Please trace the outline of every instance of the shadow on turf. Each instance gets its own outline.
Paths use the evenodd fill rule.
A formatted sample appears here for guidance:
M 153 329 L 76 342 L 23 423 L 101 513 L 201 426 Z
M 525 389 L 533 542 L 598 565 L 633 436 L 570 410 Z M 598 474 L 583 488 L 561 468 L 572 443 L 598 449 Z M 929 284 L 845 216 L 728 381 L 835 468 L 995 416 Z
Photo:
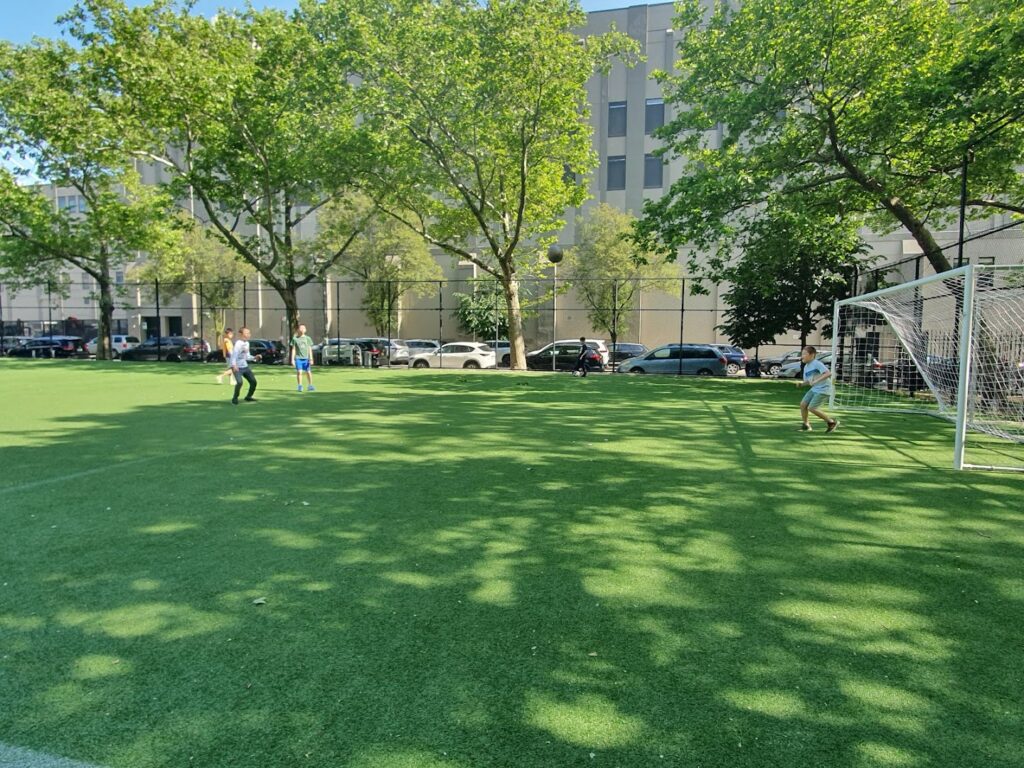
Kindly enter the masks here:
M 869 417 L 857 426 L 881 442 L 915 446 L 895 455 L 902 465 L 879 470 L 877 444 L 848 445 L 844 454 L 781 429 L 792 414 L 790 395 L 768 386 L 744 387 L 742 408 L 731 382 L 630 381 L 628 385 L 558 378 L 443 375 L 376 381 L 362 390 L 299 400 L 276 392 L 239 410 L 202 401 L 145 407 L 112 417 L 72 419 L 46 448 L 0 448 L 2 466 L 62 468 L 142 460 L 127 478 L 93 477 L 2 498 L 11 534 L 3 544 L 4 582 L 0 732 L 4 740 L 109 765 L 360 766 L 709 766 L 1020 765 L 1019 598 L 1011 576 L 1022 560 L 1018 478 L 958 475 L 935 468 L 949 449 L 933 427 Z

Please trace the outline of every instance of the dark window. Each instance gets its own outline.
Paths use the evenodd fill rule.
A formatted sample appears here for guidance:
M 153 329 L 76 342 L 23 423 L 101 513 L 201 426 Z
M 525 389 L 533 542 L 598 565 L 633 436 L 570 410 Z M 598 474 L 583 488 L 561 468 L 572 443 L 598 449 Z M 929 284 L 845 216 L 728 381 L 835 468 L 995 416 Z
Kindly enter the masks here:
M 645 134 L 650 135 L 658 128 L 664 125 L 665 119 L 665 112 L 663 99 L 660 98 L 646 99 L 645 112 Z
M 660 157 L 650 154 L 646 154 L 644 162 L 644 188 L 661 188 L 663 185 L 663 170 L 664 166 Z
M 627 105 L 625 101 L 608 102 L 608 129 L 607 133 L 608 137 L 621 137 L 626 136 L 627 116 Z
M 625 156 L 609 156 L 607 159 L 607 190 L 624 190 L 626 185 L 626 160 Z

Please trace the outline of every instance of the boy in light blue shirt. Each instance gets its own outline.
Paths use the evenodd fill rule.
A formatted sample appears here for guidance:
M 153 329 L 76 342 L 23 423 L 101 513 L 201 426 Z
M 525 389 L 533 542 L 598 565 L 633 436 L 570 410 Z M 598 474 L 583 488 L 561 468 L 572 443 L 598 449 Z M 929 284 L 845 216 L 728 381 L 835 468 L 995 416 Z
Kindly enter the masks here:
M 821 408 L 828 400 L 831 390 L 831 372 L 823 363 L 816 359 L 818 350 L 812 346 L 805 346 L 801 352 L 801 360 L 804 364 L 802 379 L 796 382 L 797 386 L 807 386 L 811 388 L 801 401 L 801 414 L 802 422 L 801 431 L 812 431 L 809 421 L 808 413 L 812 413 L 819 418 L 826 422 L 826 433 L 832 433 L 839 425 L 839 421 L 828 416 Z

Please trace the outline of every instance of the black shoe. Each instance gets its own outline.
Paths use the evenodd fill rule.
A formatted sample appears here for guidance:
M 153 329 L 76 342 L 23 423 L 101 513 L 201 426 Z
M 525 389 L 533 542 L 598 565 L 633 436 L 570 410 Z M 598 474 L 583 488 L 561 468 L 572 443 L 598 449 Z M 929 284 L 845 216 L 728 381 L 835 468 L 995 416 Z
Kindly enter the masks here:
M 247 397 L 243 399 L 247 402 L 254 402 L 257 400 L 253 397 Z
M 836 430 L 840 423 L 838 419 L 834 419 L 828 422 L 826 432 L 829 433 L 833 432 Z
M 232 399 L 231 402 L 232 404 L 237 405 L 239 404 L 239 401 L 236 399 Z
M 813 431 L 809 424 L 802 424 L 799 429 L 798 431 L 808 432 L 809 431 Z

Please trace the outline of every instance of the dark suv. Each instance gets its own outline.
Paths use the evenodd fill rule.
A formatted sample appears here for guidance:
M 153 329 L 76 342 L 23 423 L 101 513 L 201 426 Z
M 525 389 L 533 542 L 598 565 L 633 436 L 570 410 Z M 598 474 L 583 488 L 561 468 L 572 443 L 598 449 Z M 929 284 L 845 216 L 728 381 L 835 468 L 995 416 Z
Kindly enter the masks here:
M 180 336 L 169 336 L 165 337 L 152 337 L 147 339 L 133 349 L 125 350 L 120 355 L 122 361 L 159 361 L 178 362 L 202 359 L 202 348 L 197 340 L 190 339 Z
M 256 357 L 264 364 L 275 365 L 287 363 L 289 357 L 287 349 L 282 343 L 276 341 L 265 339 L 249 339 L 249 351 L 251 356 Z
M 13 357 L 48 358 L 85 358 L 89 356 L 83 340 L 78 337 L 58 336 L 29 339 L 10 350 L 7 355 Z
M 566 343 L 549 344 L 537 351 L 531 352 L 526 355 L 526 367 L 531 370 L 554 370 L 570 371 L 574 369 L 581 350 L 580 343 Z M 588 351 L 585 364 L 588 371 L 602 371 L 604 366 L 603 358 L 599 352 L 588 345 Z M 554 357 L 554 366 L 551 362 Z
M 738 347 L 732 345 L 716 344 L 709 345 L 723 354 L 726 358 L 727 362 L 726 367 L 728 375 L 737 375 L 739 371 L 744 370 L 748 361 L 748 356 Z

